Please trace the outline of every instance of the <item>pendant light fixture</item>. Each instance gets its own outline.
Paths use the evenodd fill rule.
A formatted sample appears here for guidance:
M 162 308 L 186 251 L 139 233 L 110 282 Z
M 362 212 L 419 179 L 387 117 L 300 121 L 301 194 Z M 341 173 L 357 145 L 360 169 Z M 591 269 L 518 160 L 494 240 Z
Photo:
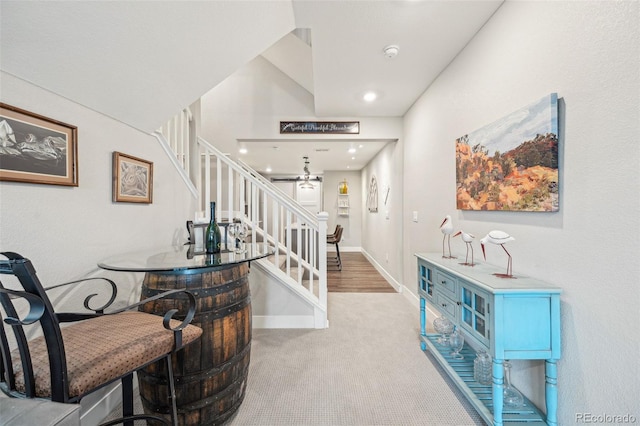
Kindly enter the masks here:
M 310 172 L 308 167 L 309 163 L 308 158 L 306 156 L 302 158 L 305 160 L 304 171 L 304 181 L 299 186 L 300 189 L 313 189 L 314 185 L 309 181 L 310 176 Z

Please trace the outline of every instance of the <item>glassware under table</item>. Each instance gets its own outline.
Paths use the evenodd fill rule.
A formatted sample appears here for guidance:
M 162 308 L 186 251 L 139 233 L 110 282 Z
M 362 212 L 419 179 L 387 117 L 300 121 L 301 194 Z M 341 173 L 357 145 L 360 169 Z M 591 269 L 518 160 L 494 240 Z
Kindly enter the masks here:
M 442 316 L 437 318 L 433 320 L 434 330 L 441 335 L 438 339 L 437 342 L 442 345 L 448 346 L 449 342 L 449 336 L 448 335 L 452 333 L 454 329 L 454 325 L 446 316 Z
M 464 345 L 464 337 L 460 331 L 456 328 L 454 328 L 454 332 L 449 337 L 449 344 L 452 350 L 451 355 L 454 359 L 461 360 L 465 357 L 459 353 L 462 349 Z
M 477 354 L 476 358 L 474 361 L 474 379 L 478 382 L 483 385 L 492 385 L 492 358 L 486 351 L 480 350 Z
M 522 407 L 524 400 L 523 396 L 511 383 L 511 378 L 510 374 L 512 365 L 509 361 L 504 361 L 504 379 L 503 400 L 504 406 L 509 408 L 513 408 Z

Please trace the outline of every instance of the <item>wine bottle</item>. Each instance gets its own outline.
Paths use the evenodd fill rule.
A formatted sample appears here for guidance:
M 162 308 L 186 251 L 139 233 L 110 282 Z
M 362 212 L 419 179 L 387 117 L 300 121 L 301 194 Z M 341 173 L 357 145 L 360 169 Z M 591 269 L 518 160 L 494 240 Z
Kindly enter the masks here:
M 220 253 L 221 247 L 221 233 L 218 225 L 215 218 L 215 202 L 211 202 L 210 205 L 211 210 L 210 221 L 206 231 L 206 239 L 205 243 L 206 247 L 206 253 L 209 254 Z

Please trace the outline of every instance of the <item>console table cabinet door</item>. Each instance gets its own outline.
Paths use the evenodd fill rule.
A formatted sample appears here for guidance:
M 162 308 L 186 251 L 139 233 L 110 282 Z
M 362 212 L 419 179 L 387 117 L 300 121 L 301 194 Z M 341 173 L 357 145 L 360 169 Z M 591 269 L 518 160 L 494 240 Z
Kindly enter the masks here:
M 554 324 L 559 324 L 553 318 L 557 316 L 559 322 L 559 296 L 523 295 L 506 294 L 495 296 L 495 313 L 500 316 L 495 320 L 495 333 L 502 337 L 496 341 L 492 352 L 494 357 L 502 359 L 560 359 L 560 343 L 558 333 Z
M 433 281 L 433 270 L 429 266 L 421 263 L 418 267 L 419 285 L 419 293 L 423 295 L 431 300 L 433 297 L 434 286 Z
M 485 292 L 480 290 L 461 281 L 459 290 L 460 298 L 460 318 L 461 326 L 474 338 L 491 353 L 490 349 L 491 347 L 490 340 L 492 323 L 490 319 L 490 295 Z

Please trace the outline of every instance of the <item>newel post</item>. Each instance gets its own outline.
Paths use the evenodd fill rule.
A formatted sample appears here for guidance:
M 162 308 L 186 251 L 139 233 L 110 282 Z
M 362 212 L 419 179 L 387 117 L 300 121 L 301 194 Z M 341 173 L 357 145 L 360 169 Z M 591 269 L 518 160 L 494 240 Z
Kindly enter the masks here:
M 328 212 L 321 212 L 317 214 L 318 224 L 318 252 L 319 288 L 319 301 L 324 310 L 323 318 L 318 319 L 316 314 L 316 328 L 327 328 L 327 322 L 327 252 L 326 238 L 327 232 L 327 223 L 329 216 Z

